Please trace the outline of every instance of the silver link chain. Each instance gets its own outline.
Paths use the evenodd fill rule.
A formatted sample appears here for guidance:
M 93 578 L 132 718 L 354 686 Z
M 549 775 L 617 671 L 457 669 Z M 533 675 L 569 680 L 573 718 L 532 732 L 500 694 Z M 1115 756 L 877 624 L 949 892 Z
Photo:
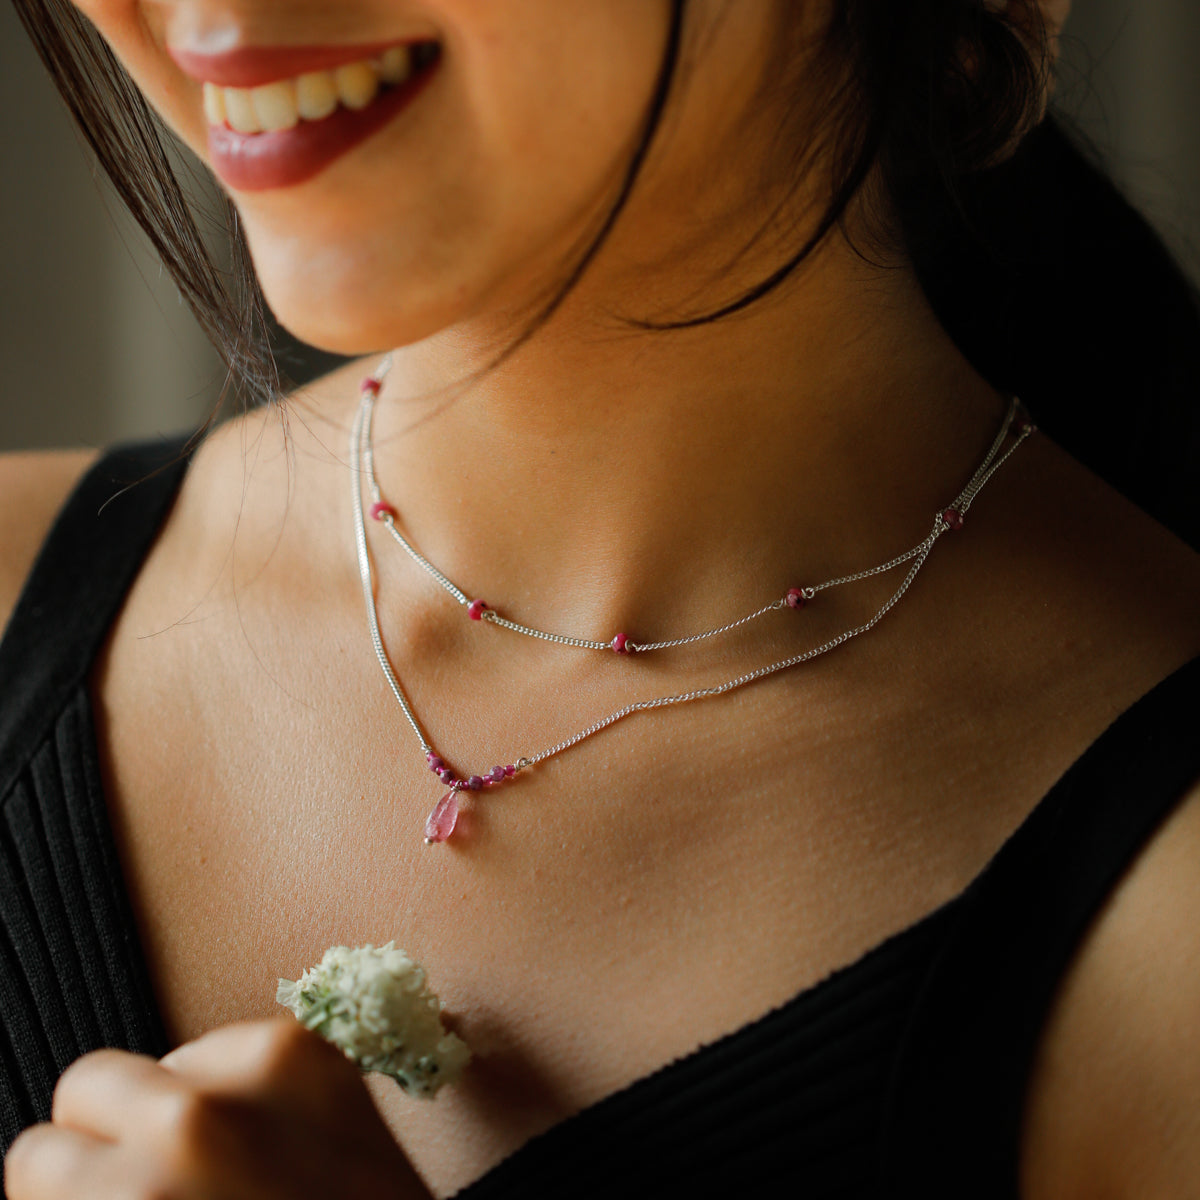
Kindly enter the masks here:
M 579 638 L 539 630 L 510 620 L 491 609 L 484 609 L 480 618 L 493 624 L 533 638 L 556 644 L 577 648 L 607 650 L 611 652 L 611 643 Z
M 570 748 L 589 737 L 635 713 L 722 695 L 789 668 L 811 660 L 872 629 L 900 599 L 912 583 L 936 541 L 948 529 L 939 517 L 935 526 L 902 583 L 877 612 L 863 624 L 845 631 L 824 643 L 805 652 L 744 674 L 721 684 L 688 692 L 631 703 L 601 719 L 567 739 L 531 757 L 529 763 L 534 765 Z
M 363 402 L 355 420 L 350 448 L 350 462 L 353 487 L 353 509 L 355 520 L 355 536 L 360 578 L 366 604 L 369 628 L 374 651 L 391 690 L 421 744 L 423 752 L 428 753 L 432 748 L 395 675 L 383 645 L 374 593 L 373 575 L 367 543 L 362 493 L 362 472 L 361 459 L 364 439 L 369 454 L 371 439 L 372 407 Z
M 641 653 L 689 646 L 733 631 L 766 615 L 790 607 L 784 596 L 743 617 L 715 628 L 684 637 L 650 642 L 625 641 L 628 652 Z M 479 618 L 495 626 L 541 641 L 573 648 L 613 652 L 613 642 L 554 633 L 529 626 L 505 617 L 491 608 L 484 608 Z M 965 488 L 951 506 L 964 514 L 976 494 L 1000 463 L 993 462 L 1010 429 L 1020 404 L 1014 397 L 1006 418 L 984 459 Z M 462 606 L 469 606 L 472 599 L 417 550 L 398 528 L 391 511 L 383 511 L 378 519 L 390 535 L 410 557 Z M 813 599 L 818 593 L 886 573 L 916 558 L 925 546 L 923 542 L 895 558 L 878 566 L 800 589 L 807 601 Z M 363 452 L 368 485 L 374 504 L 386 504 L 375 473 L 373 446 L 369 438 Z M 371 377 L 381 384 L 391 368 L 393 358 L 389 353 Z M 364 402 L 373 402 L 374 397 L 367 395 Z

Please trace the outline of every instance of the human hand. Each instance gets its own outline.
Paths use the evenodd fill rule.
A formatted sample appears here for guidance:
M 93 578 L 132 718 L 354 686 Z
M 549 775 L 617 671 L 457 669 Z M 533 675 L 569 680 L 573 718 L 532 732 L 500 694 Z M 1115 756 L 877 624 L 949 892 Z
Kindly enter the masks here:
M 78 1059 L 64 1074 L 55 1089 L 51 1122 L 26 1130 L 12 1146 L 3 1166 L 7 1200 L 292 1200 L 301 1195 L 335 1195 L 346 1200 L 426 1200 L 430 1196 L 378 1114 L 358 1071 L 335 1049 L 288 1017 L 225 1026 L 180 1047 L 159 1061 L 117 1050 L 100 1050 Z

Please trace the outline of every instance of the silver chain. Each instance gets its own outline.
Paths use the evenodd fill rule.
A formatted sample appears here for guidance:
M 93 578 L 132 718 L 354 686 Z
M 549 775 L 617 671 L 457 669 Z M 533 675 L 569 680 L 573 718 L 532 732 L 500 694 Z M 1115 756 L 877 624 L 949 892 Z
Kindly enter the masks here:
M 911 565 L 899 586 L 868 620 L 809 650 L 743 674 L 718 685 L 629 703 L 567 738 L 535 754 L 518 758 L 514 765 L 517 773 L 564 751 L 633 714 L 722 695 L 818 657 L 873 629 L 906 593 L 940 537 L 953 527 L 946 520 L 951 513 L 963 518 L 983 487 L 1036 427 L 1026 420 L 1005 452 L 999 453 L 1019 411 L 1019 400 L 1013 399 L 1002 427 L 970 481 L 949 506 L 938 514 L 928 535 L 912 549 L 882 565 L 803 590 L 805 595 L 879 575 L 911 561 Z M 376 504 L 382 502 L 374 474 L 372 436 L 375 389 L 365 388 L 353 428 L 349 449 L 357 557 L 373 648 L 387 682 L 426 755 L 434 752 L 391 666 L 380 632 L 370 555 L 367 541 L 362 486 L 365 476 Z M 407 552 L 462 604 L 470 603 L 465 595 L 401 536 L 390 519 L 382 521 Z M 649 644 L 644 650 L 689 644 L 741 626 L 768 612 L 787 605 L 781 599 L 725 627 L 671 642 Z M 527 628 L 493 615 L 492 622 L 547 641 L 590 648 L 610 649 L 609 644 L 551 634 Z M 380 384 L 392 362 L 389 355 L 371 379 Z M 462 787 L 465 776 L 459 776 L 451 786 L 455 789 Z
M 766 615 L 790 607 L 785 595 L 734 621 L 692 635 L 653 642 L 637 642 L 625 638 L 624 649 L 629 652 L 643 653 L 692 645 L 733 631 Z M 613 652 L 615 642 L 573 636 L 546 631 L 506 618 L 490 607 L 483 607 L 479 619 L 501 628 L 535 639 L 572 648 Z M 411 544 L 397 526 L 394 513 L 388 508 L 380 512 L 379 521 L 410 558 L 429 575 L 462 606 L 469 607 L 473 600 Z M 963 514 L 994 466 L 993 462 L 1008 433 L 1020 403 L 1014 398 L 1008 414 L 987 454 L 967 486 L 952 506 Z M 890 561 L 869 569 L 799 589 L 806 602 L 821 592 L 888 572 L 916 558 L 925 546 L 923 542 Z M 368 487 L 374 504 L 384 505 L 384 498 L 375 473 L 373 446 L 369 439 L 363 452 Z M 393 365 L 390 353 L 384 358 L 371 378 L 381 385 Z M 366 393 L 363 401 L 373 403 L 374 393 Z
M 610 714 L 568 738 L 528 759 L 531 766 L 573 746 L 590 736 L 635 713 L 722 695 L 761 679 L 820 656 L 874 627 L 899 600 L 909 588 L 937 539 L 947 528 L 940 518 L 901 584 L 876 613 L 863 624 L 845 631 L 824 643 L 805 652 L 744 674 L 719 685 L 632 703 Z
M 368 621 L 374 651 L 392 692 L 426 753 L 432 748 L 398 681 L 385 651 L 379 626 L 377 608 L 375 600 L 373 575 L 367 543 L 361 484 L 362 475 L 361 460 L 364 438 L 366 442 L 366 452 L 370 454 L 370 434 L 373 408 L 365 402 L 360 407 L 354 425 L 350 446 L 350 462 L 353 487 L 353 509 L 355 520 L 355 538 L 360 577 L 366 604 Z

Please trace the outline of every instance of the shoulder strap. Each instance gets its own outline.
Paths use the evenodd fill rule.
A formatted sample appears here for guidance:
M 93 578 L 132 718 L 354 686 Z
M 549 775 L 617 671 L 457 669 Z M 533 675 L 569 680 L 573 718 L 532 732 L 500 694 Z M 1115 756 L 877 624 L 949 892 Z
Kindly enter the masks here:
M 174 498 L 187 468 L 189 438 L 181 436 L 170 439 L 122 445 L 107 452 L 89 469 L 66 502 L 41 549 L 0 642 L 0 798 L 5 795 L 72 692 L 84 680 Z
M 963 896 L 957 923 L 923 988 L 898 1058 L 885 1119 L 883 1161 L 891 1195 L 1016 1200 L 1022 1112 L 1033 1058 L 1056 988 L 1097 913 L 1134 859 L 1200 775 L 1200 660 L 1186 664 L 1125 712 L 1062 778 Z

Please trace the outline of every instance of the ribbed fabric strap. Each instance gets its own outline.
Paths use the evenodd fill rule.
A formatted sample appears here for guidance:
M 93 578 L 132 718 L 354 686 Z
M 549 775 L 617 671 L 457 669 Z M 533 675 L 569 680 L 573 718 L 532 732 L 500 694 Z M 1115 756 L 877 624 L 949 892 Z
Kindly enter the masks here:
M 105 453 L 84 476 L 60 513 L 38 557 L 0 643 L 0 688 L 5 689 L 5 703 L 0 704 L 0 799 L 8 794 L 14 781 L 63 708 L 70 694 L 85 678 L 167 512 L 186 470 L 185 436 L 166 441 L 119 446 Z
M 118 448 L 104 456 L 82 479 L 59 515 L 34 566 L 0 644 L 0 1152 L 27 1124 L 48 1118 L 55 1080 L 75 1057 L 101 1046 L 118 1046 L 144 1053 L 163 1053 L 166 1043 L 109 826 L 87 686 L 88 674 L 120 606 L 163 521 L 184 474 L 183 437 L 170 442 Z
M 1200 659 L 1193 659 L 1125 712 L 1074 766 L 973 885 L 916 1008 L 894 1076 L 883 1149 L 890 1195 L 983 1200 L 1013 1200 L 1018 1194 L 1020 1120 L 1034 1053 L 1057 987 L 1098 912 L 1146 843 L 1200 776 Z

